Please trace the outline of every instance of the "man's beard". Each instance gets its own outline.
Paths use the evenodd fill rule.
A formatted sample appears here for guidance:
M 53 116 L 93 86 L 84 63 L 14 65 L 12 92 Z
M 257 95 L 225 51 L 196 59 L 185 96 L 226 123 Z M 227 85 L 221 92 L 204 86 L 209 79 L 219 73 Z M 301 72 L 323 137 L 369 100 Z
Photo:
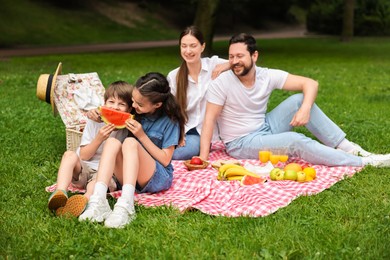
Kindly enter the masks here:
M 234 74 L 239 77 L 246 76 L 250 71 L 253 66 L 253 62 L 251 59 L 251 63 L 250 66 L 244 66 L 246 65 L 241 66 L 243 67 L 243 71 L 242 69 L 241 73 L 236 73 L 236 70 L 235 72 L 234 68 L 236 65 L 236 64 L 231 67 L 233 68 L 231 68 Z

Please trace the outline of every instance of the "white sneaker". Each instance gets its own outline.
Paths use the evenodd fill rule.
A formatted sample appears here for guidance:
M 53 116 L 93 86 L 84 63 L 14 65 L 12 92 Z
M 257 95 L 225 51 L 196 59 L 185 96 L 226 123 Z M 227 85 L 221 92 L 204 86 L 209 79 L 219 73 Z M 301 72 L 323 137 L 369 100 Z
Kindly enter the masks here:
M 112 211 L 109 204 L 107 199 L 98 197 L 99 196 L 93 195 L 92 194 L 85 210 L 79 217 L 79 221 L 82 221 L 89 220 L 93 222 L 102 222 L 109 216 Z
M 383 155 L 373 155 L 366 157 L 368 160 L 366 164 L 366 165 L 370 165 L 376 167 L 390 167 L 390 154 L 387 154 Z
M 135 214 L 134 206 L 129 204 L 127 201 L 120 197 L 114 207 L 114 209 L 110 215 L 109 215 L 105 221 L 105 226 L 111 228 L 122 228 L 126 225 L 133 221 L 136 217 L 136 212 Z
M 347 153 L 349 153 L 357 156 L 364 157 L 368 157 L 372 155 L 373 155 L 373 154 L 365 150 L 359 145 L 355 143 L 351 142 L 354 147 L 355 148 L 351 151 Z

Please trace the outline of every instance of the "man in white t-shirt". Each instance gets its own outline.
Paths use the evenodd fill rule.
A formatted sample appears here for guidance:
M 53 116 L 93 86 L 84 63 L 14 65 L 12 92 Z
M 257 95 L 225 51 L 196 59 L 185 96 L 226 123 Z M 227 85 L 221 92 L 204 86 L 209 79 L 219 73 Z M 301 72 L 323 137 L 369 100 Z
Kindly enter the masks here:
M 357 166 L 372 165 L 378 167 L 390 167 L 390 154 L 384 155 L 376 155 L 366 151 L 356 144 L 346 139 L 346 134 L 333 122 L 328 118 L 314 102 L 318 91 L 318 83 L 310 78 L 290 74 L 284 71 L 280 70 L 257 67 L 258 52 L 255 39 L 251 36 L 243 33 L 231 37 L 229 44 L 229 62 L 232 69 L 223 73 L 210 84 L 207 93 L 207 101 L 206 112 L 202 130 L 201 139 L 200 157 L 206 160 L 209 155 L 213 126 L 218 123 L 221 138 L 225 144 L 227 152 L 233 157 L 241 159 L 253 159 L 258 158 L 258 151 L 264 149 L 285 149 L 289 156 L 302 158 L 310 163 L 331 166 Z M 274 89 L 292 91 L 301 91 L 301 94 L 292 95 L 270 112 L 266 114 L 269 97 Z M 314 140 L 302 134 L 291 131 L 296 126 L 305 126 L 320 142 Z

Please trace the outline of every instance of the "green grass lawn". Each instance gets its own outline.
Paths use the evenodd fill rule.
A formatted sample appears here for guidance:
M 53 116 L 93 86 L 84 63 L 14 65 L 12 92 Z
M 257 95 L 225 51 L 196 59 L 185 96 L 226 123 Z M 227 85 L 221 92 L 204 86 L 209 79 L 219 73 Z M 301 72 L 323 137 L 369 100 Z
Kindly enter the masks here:
M 63 61 L 63 73 L 97 72 L 105 86 L 116 80 L 126 80 L 132 83 L 140 76 L 150 71 L 158 71 L 165 74 L 179 65 L 178 49 L 173 47 L 130 52 L 13 58 L 0 61 L 0 171 L 1 175 L 0 216 L 0 257 L 6 259 L 57 258 L 77 258 L 192 259 L 390 259 L 390 169 L 379 169 L 367 167 L 353 177 L 342 181 L 316 195 L 297 198 L 289 205 L 266 217 L 254 218 L 241 217 L 235 218 L 209 216 L 198 211 L 180 212 L 170 207 L 148 208 L 136 206 L 137 219 L 123 230 L 111 230 L 97 224 L 79 223 L 77 219 L 56 218 L 47 209 L 48 194 L 44 188 L 54 183 L 61 157 L 65 149 L 65 131 L 61 118 L 52 116 L 50 106 L 36 98 L 36 83 L 40 74 L 53 73 L 59 61 Z M 320 86 L 317 103 L 346 133 L 349 139 L 376 153 L 390 153 L 389 115 L 390 107 L 390 38 L 357 39 L 351 43 L 343 44 L 334 39 L 315 39 L 259 40 L 260 58 L 259 65 L 287 70 L 291 73 L 309 76 L 319 81 Z M 275 91 L 271 99 L 271 109 L 289 94 Z M 215 45 L 217 55 L 226 56 L 226 42 L 220 42 Z

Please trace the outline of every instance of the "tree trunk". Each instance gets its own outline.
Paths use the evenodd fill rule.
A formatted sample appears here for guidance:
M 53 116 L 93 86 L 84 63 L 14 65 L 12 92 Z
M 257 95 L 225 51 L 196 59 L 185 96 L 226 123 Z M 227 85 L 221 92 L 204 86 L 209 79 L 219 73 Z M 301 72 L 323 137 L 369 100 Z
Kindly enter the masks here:
M 344 5 L 343 22 L 343 26 L 342 30 L 341 41 L 346 42 L 350 41 L 352 39 L 354 32 L 354 14 L 355 4 L 355 0 L 344 0 Z
M 217 12 L 219 6 L 220 0 L 198 0 L 198 4 L 196 13 L 194 23 L 201 31 L 204 35 L 206 46 L 204 54 L 208 56 L 212 54 L 212 45 L 214 33 L 215 24 Z

